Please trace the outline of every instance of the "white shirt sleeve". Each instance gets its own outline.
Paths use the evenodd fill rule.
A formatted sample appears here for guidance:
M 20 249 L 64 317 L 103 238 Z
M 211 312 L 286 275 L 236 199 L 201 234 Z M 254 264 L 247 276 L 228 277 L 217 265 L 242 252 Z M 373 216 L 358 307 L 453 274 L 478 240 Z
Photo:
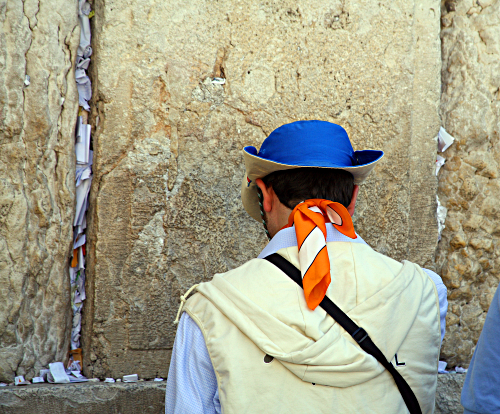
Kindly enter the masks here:
M 173 348 L 167 381 L 165 407 L 165 414 L 220 414 L 221 410 L 216 376 L 207 349 L 203 335 L 197 324 L 191 319 L 187 313 L 183 313 L 179 323 Z
M 441 277 L 434 272 L 427 269 L 423 269 L 425 273 L 429 276 L 436 286 L 437 291 L 438 295 L 440 312 L 441 330 L 441 342 L 442 342 L 445 334 L 446 326 L 446 316 L 448 307 L 447 294 L 447 289 L 442 281 Z

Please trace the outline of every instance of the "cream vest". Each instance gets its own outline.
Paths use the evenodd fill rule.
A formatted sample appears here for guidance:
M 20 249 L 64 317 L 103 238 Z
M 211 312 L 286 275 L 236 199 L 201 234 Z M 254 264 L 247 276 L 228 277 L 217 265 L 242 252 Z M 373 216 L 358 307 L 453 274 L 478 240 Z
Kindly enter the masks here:
M 344 413 L 408 413 L 407 408 L 390 374 L 371 356 L 365 353 L 339 325 L 319 307 L 312 312 L 306 305 L 303 292 L 290 278 L 265 260 L 255 259 L 232 271 L 214 276 L 211 282 L 201 284 L 183 308 L 202 330 L 218 383 L 222 413 Z M 397 368 L 415 393 L 424 414 L 433 412 L 437 377 L 437 366 L 440 344 L 440 325 L 438 295 L 434 284 L 421 268 L 410 262 L 399 263 L 376 252 L 365 244 L 331 241 L 328 245 L 332 279 L 327 295 L 354 321 L 365 329 L 378 347 Z M 298 267 L 298 247 L 290 247 L 277 252 Z

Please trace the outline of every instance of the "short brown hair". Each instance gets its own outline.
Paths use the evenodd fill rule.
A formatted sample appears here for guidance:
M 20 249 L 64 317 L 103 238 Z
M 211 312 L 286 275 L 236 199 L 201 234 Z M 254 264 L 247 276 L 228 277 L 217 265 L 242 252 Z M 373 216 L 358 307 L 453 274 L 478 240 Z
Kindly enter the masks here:
M 354 180 L 352 174 L 344 170 L 337 169 L 304 167 L 295 169 L 276 171 L 266 176 L 262 179 L 266 187 L 272 187 L 280 202 L 287 207 L 292 209 L 301 202 L 307 199 L 324 199 L 340 203 L 347 208 L 350 204 L 354 188 Z

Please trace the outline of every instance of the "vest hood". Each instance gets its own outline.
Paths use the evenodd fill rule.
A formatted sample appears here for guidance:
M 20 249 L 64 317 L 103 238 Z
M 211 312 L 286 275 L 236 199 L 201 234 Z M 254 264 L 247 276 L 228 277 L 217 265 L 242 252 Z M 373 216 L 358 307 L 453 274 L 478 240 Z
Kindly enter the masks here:
M 263 352 L 273 357 L 301 380 L 317 384 L 338 387 L 348 387 L 366 382 L 380 375 L 385 370 L 373 357 L 364 352 L 354 340 L 319 306 L 313 311 L 307 307 L 302 289 L 280 270 L 270 263 L 261 259 L 253 259 L 239 268 L 224 274 L 218 274 L 209 282 L 200 284 L 197 291 L 211 302 Z M 400 263 L 379 254 L 366 245 L 341 242 L 328 243 L 332 279 L 327 294 L 352 320 L 365 329 L 388 360 L 392 360 L 403 342 L 417 316 L 423 298 L 424 284 L 429 283 L 427 275 L 416 265 L 409 262 Z M 282 256 L 298 267 L 298 252 L 296 246 L 278 251 Z

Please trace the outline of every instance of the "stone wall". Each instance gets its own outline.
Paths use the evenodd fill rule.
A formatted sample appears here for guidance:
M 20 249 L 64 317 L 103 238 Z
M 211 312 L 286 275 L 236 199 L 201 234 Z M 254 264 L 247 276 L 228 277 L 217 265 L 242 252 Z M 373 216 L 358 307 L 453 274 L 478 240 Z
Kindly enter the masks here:
M 109 0 L 95 0 L 92 32 L 94 53 L 91 73 L 93 82 L 94 176 L 92 185 L 87 270 L 87 296 L 83 330 L 84 364 L 87 375 L 116 377 L 134 372 L 144 377 L 166 376 L 175 330 L 173 323 L 180 295 L 191 286 L 255 257 L 267 241 L 260 226 L 245 214 L 238 191 L 244 173 L 241 150 L 244 145 L 259 145 L 275 127 L 299 119 L 322 119 L 345 126 L 356 148 L 381 148 L 387 155 L 361 192 L 356 220 L 358 232 L 379 251 L 400 259 L 408 258 L 428 265 L 433 262 L 437 239 L 434 167 L 440 87 L 439 4 L 438 0 L 365 1 L 340 0 L 228 1 L 127 0 L 119 3 Z M 225 78 L 225 85 L 211 82 L 215 76 Z
M 500 184 L 498 179 L 500 113 L 500 0 L 467 0 L 453 1 L 449 0 L 442 4 L 442 57 L 443 61 L 441 111 L 442 121 L 447 131 L 456 138 L 456 142 L 445 153 L 447 161 L 439 174 L 439 199 L 448 210 L 446 225 L 437 252 L 437 267 L 449 289 L 449 308 L 447 320 L 447 331 L 441 356 L 452 366 L 459 365 L 467 366 L 472 356 L 474 347 L 479 337 L 489 305 L 493 297 L 500 275 Z
M 32 1 L 0 0 L 0 381 L 13 381 L 15 374 L 23 374 L 30 378 L 49 362 L 65 359 L 68 351 L 71 320 L 69 289 L 68 260 L 72 247 L 72 225 L 74 205 L 74 132 L 78 103 L 73 67 L 79 38 L 76 3 L 71 7 L 66 0 L 46 0 Z M 29 87 L 25 81 L 25 74 L 30 76 Z
M 449 289 L 448 327 L 441 357 L 451 366 L 468 364 L 498 282 L 500 267 L 499 243 L 500 191 L 498 176 L 500 106 L 500 0 L 392 1 L 357 0 L 271 1 L 266 2 L 129 0 L 117 4 L 110 0 L 95 0 L 93 24 L 94 60 L 90 69 L 94 90 L 92 122 L 95 132 L 95 175 L 91 196 L 86 305 L 83 338 L 86 371 L 91 376 L 119 375 L 136 372 L 145 377 L 166 376 L 175 330 L 173 323 L 180 294 L 195 283 L 232 268 L 255 256 L 266 243 L 262 229 L 245 214 L 238 195 L 243 170 L 241 147 L 259 144 L 278 125 L 300 119 L 323 119 L 345 126 L 356 148 L 382 148 L 387 155 L 361 192 L 355 220 L 358 232 L 379 251 L 400 260 L 409 259 L 439 271 Z M 71 250 L 74 201 L 73 133 L 78 100 L 73 69 L 79 34 L 76 8 L 61 0 L 0 0 L 0 283 L 0 380 L 11 381 L 15 373 L 31 377 L 50 362 L 67 358 L 71 320 L 67 266 Z M 435 138 L 440 124 L 438 104 L 443 125 L 457 140 L 444 154 L 447 160 L 439 175 L 439 189 L 433 174 Z M 436 252 L 435 191 L 448 211 L 446 226 Z M 211 82 L 215 76 L 226 79 L 225 85 Z
M 107 383 L 53 384 L 39 384 L 26 387 L 12 387 L 0 388 L 0 411 L 4 414 L 32 414 L 33 412 L 52 413 L 93 414 L 134 414 L 138 413 L 157 414 L 165 414 L 165 393 L 166 383 L 149 381 L 134 383 Z M 435 414 L 463 414 L 463 409 L 460 404 L 460 394 L 465 375 L 439 375 L 438 379 L 436 397 Z

